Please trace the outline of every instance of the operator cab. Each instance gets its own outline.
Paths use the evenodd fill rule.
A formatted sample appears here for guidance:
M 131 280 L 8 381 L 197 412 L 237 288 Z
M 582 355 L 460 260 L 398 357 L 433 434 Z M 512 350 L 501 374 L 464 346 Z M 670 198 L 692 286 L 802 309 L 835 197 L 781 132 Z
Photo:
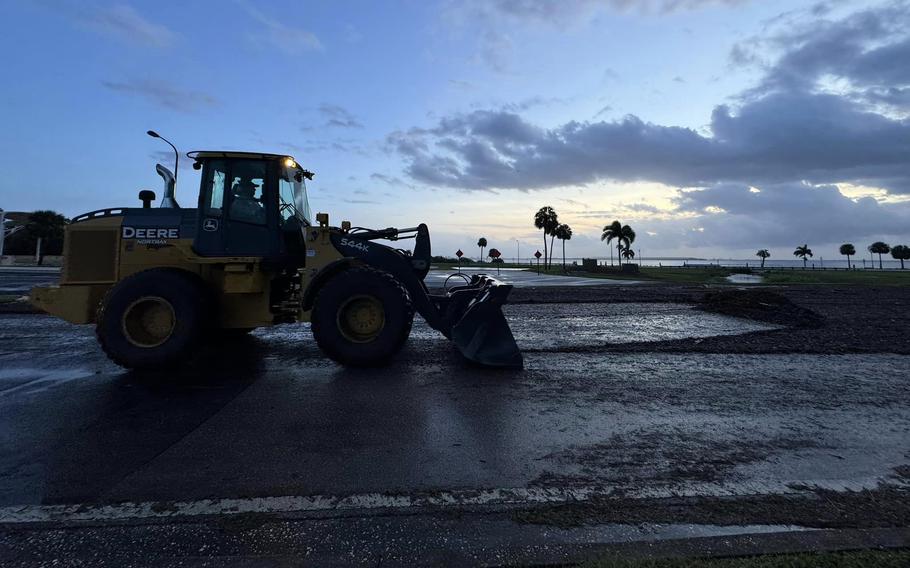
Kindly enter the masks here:
M 186 154 L 194 161 L 194 168 L 202 170 L 198 207 L 199 218 L 194 248 L 200 256 L 254 256 L 301 265 L 305 256 L 304 228 L 311 224 L 311 215 L 306 192 L 305 179 L 312 179 L 313 174 L 301 168 L 294 158 L 284 155 L 237 152 L 197 151 Z

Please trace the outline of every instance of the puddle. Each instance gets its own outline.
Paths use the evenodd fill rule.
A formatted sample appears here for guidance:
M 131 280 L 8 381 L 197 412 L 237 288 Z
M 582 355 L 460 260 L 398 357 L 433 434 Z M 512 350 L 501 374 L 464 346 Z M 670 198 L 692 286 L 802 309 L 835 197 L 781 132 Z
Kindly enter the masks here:
M 503 269 L 498 274 L 495 269 L 474 269 L 470 270 L 462 270 L 462 274 L 468 276 L 479 273 L 484 273 L 505 283 L 520 287 L 544 287 L 555 286 L 566 287 L 589 286 L 622 285 L 633 285 L 640 284 L 639 281 L 620 279 L 594 278 L 574 276 L 541 274 L 523 269 Z M 431 270 L 425 280 L 428 287 L 433 288 L 439 288 L 443 287 L 448 277 L 455 273 L 439 270 Z M 448 286 L 461 285 L 464 281 L 458 275 L 449 280 Z
M 692 306 L 681 304 L 634 303 L 624 304 L 580 304 L 507 305 L 504 310 L 514 335 L 520 347 L 538 349 L 640 342 L 692 339 L 724 335 L 734 335 L 781 328 L 776 326 L 739 318 L 695 310 Z
M 763 281 L 763 277 L 759 275 L 745 274 L 733 274 L 726 277 L 726 280 L 731 283 L 738 284 L 761 284 Z
M 603 543 L 669 540 L 705 537 L 734 536 L 748 534 L 769 534 L 787 532 L 809 531 L 813 529 L 796 525 L 719 525 L 674 523 L 670 524 L 661 524 L 643 523 L 638 525 L 610 524 L 564 529 L 549 529 L 563 533 L 560 540 L 564 542 L 599 542 Z

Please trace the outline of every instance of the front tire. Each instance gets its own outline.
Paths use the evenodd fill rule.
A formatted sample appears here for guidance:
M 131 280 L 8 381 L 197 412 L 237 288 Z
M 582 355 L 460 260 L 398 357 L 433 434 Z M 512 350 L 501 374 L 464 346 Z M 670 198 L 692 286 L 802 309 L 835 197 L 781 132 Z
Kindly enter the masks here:
M 399 281 L 389 274 L 372 268 L 360 267 L 346 270 L 330 279 L 318 292 L 312 309 L 311 327 L 314 338 L 324 353 L 341 364 L 353 366 L 374 366 L 384 364 L 399 351 L 409 336 L 414 312 L 409 296 Z
M 127 277 L 108 291 L 101 303 L 96 320 L 96 334 L 102 348 L 110 359 L 122 367 L 145 370 L 168 368 L 178 365 L 191 357 L 204 337 L 211 318 L 211 302 L 201 283 L 190 274 L 173 269 L 149 269 Z

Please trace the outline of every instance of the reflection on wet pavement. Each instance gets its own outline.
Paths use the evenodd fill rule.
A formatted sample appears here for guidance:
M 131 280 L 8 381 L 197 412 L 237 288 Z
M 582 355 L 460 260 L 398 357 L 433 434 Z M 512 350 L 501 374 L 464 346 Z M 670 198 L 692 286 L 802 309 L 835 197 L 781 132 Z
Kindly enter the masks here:
M 683 304 L 640 304 L 630 303 L 616 304 L 595 303 L 591 304 L 574 304 L 508 305 L 505 310 L 519 346 L 525 349 L 551 349 L 563 347 L 594 346 L 608 344 L 670 340 L 739 334 L 774 329 L 778 327 L 749 320 L 704 312 Z
M 767 326 L 695 311 L 676 304 L 530 304 L 508 306 L 506 312 L 523 348 L 543 347 L 541 352 L 527 353 L 525 370 L 496 372 L 466 364 L 449 342 L 418 321 L 413 338 L 390 367 L 368 370 L 343 369 L 321 356 L 304 324 L 257 330 L 252 337 L 216 347 L 179 373 L 154 377 L 125 372 L 106 360 L 95 344 L 91 326 L 73 326 L 42 316 L 2 316 L 0 330 L 0 461 L 0 505 L 146 500 L 201 499 L 212 497 L 416 492 L 455 488 L 614 487 L 640 494 L 700 494 L 783 491 L 796 482 L 853 489 L 889 481 L 910 459 L 910 384 L 906 381 L 907 357 L 896 355 L 738 355 L 683 353 L 560 353 L 562 346 L 747 332 Z
M 564 276 L 543 274 L 539 275 L 535 272 L 522 269 L 509 268 L 497 270 L 486 266 L 485 268 L 470 268 L 462 269 L 461 273 L 469 276 L 475 274 L 487 274 L 501 281 L 518 287 L 561 286 L 569 286 L 632 285 L 641 283 L 632 280 L 618 279 L 592 278 L 574 276 Z M 444 286 L 446 281 L 455 271 L 434 269 L 429 272 L 426 279 L 427 286 L 433 288 L 440 288 Z M 464 280 L 456 275 L 450 279 L 446 286 L 449 287 L 462 284 Z

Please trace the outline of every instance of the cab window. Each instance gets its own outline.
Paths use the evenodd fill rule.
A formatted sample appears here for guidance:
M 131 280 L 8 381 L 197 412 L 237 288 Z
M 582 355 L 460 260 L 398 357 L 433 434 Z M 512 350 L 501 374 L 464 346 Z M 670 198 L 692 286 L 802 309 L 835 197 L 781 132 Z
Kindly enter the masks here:
M 231 192 L 230 220 L 262 225 L 266 225 L 266 212 L 263 192 L 266 176 L 266 163 L 262 161 L 242 160 L 234 163 L 230 176 L 231 180 L 230 184 Z
M 208 201 L 205 205 L 205 213 L 210 216 L 221 217 L 224 199 L 224 189 L 226 174 L 226 163 L 222 160 L 212 160 L 209 165 L 207 178 L 205 185 L 207 188 Z

